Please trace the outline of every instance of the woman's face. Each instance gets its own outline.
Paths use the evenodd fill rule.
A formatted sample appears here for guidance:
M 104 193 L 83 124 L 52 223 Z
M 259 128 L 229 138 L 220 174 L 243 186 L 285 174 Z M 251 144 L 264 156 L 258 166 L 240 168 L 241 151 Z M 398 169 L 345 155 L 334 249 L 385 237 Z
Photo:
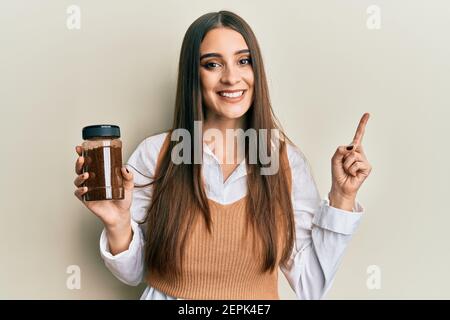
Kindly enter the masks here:
M 204 38 L 200 47 L 200 77 L 202 89 L 203 104 L 205 105 L 207 112 L 207 118 L 212 113 L 216 117 L 230 119 L 236 119 L 242 117 L 250 107 L 253 101 L 254 81 L 254 76 L 248 47 L 244 39 L 241 34 L 231 29 L 221 27 L 209 31 Z

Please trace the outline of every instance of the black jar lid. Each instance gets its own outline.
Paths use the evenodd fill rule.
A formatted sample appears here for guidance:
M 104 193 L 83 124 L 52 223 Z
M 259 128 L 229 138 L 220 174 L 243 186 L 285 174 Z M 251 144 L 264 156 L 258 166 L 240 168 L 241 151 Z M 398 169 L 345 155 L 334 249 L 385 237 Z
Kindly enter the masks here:
M 82 129 L 82 137 L 84 140 L 99 137 L 103 137 L 120 138 L 120 130 L 119 126 L 113 125 L 90 125 L 92 126 L 87 126 Z

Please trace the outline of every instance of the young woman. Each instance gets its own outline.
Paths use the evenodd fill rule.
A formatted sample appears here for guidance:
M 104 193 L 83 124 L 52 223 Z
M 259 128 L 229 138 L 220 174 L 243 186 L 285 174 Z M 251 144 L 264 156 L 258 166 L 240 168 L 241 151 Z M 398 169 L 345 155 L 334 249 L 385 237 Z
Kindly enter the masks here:
M 332 158 L 332 184 L 327 200 L 321 200 L 307 161 L 302 153 L 283 133 L 272 111 L 261 53 L 255 36 L 246 22 L 234 13 L 221 11 L 203 15 L 189 27 L 183 41 L 180 58 L 177 92 L 173 127 L 166 132 L 154 135 L 143 140 L 122 169 L 126 199 L 118 201 L 84 202 L 82 196 L 87 190 L 82 186 L 90 174 L 81 174 L 84 161 L 80 146 L 75 147 L 79 156 L 76 162 L 75 194 L 87 208 L 101 219 L 105 227 L 100 240 L 101 253 L 106 265 L 117 278 L 130 285 L 137 285 L 144 280 L 148 285 L 141 299 L 278 299 L 278 267 L 283 272 L 299 299 L 321 299 L 330 287 L 347 245 L 361 218 L 364 209 L 355 201 L 360 186 L 370 173 L 371 167 L 365 156 L 361 142 L 369 114 L 363 115 L 351 145 L 338 147 Z M 237 150 L 236 138 L 227 136 L 226 131 L 265 130 L 282 132 L 279 144 L 271 133 L 263 137 L 257 134 L 252 146 L 246 145 L 240 158 L 238 151 L 229 162 L 230 150 Z M 262 162 L 261 150 L 279 157 L 279 169 L 270 174 L 262 174 L 267 164 Z M 201 125 L 199 144 L 183 138 L 181 143 L 174 133 L 178 130 L 196 136 L 196 123 Z M 184 147 L 183 154 L 189 161 L 174 161 L 180 142 Z M 213 139 L 207 134 L 210 130 L 221 133 L 224 139 Z M 194 163 L 193 158 L 199 145 L 202 163 Z

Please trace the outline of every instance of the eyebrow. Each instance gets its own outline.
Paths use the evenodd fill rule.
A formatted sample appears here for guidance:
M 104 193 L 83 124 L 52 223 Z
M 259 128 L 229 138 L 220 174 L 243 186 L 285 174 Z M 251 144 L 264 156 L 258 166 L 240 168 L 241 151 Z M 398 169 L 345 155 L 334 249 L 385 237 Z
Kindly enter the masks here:
M 206 53 L 201 56 L 200 59 L 201 60 L 205 58 L 213 57 L 217 57 L 221 58 L 222 56 L 221 54 L 217 53 Z M 248 49 L 241 49 L 243 50 L 236 51 L 235 54 L 236 55 L 244 53 L 250 53 L 250 50 Z

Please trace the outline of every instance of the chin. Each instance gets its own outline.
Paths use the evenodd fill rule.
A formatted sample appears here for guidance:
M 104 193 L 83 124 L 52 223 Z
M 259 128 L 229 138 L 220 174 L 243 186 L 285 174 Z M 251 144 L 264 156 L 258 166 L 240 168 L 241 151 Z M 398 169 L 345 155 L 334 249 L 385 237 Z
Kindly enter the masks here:
M 238 119 L 245 115 L 248 112 L 249 108 L 245 108 L 245 109 L 234 110 L 234 111 L 229 110 L 222 112 L 221 113 L 222 116 L 228 119 Z

